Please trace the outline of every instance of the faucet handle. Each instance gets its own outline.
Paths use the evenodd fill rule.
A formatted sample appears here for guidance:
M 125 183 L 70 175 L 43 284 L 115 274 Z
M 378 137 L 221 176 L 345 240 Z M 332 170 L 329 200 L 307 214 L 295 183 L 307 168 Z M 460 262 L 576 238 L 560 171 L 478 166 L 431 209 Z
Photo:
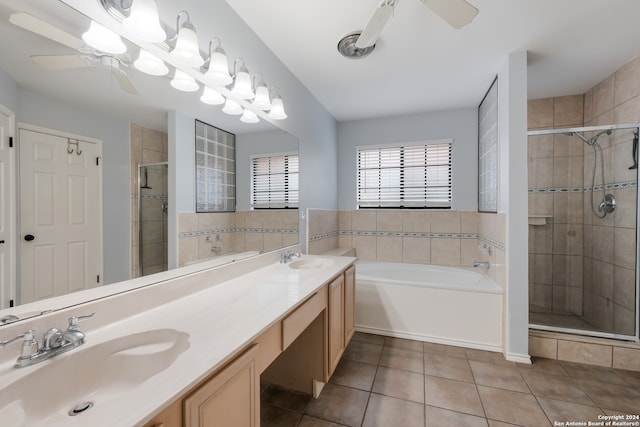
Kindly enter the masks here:
M 68 321 L 68 329 L 71 330 L 76 330 L 78 329 L 77 325 L 79 320 L 82 320 L 93 317 L 97 313 L 93 312 L 87 315 L 75 316 L 69 318 Z
M 0 347 L 5 347 L 8 345 L 21 339 L 23 339 L 21 354 L 20 359 L 28 358 L 35 354 L 39 351 L 38 343 L 35 337 L 36 333 L 36 329 L 31 329 L 11 339 L 0 342 Z

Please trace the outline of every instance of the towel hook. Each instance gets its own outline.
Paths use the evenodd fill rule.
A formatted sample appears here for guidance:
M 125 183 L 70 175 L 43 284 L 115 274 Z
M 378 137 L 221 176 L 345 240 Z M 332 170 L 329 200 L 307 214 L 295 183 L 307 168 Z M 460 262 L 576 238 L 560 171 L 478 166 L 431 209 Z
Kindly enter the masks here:
M 73 154 L 74 150 L 73 146 L 75 146 L 75 151 L 78 156 L 82 154 L 82 150 L 80 149 L 79 142 L 78 140 L 71 140 L 71 138 L 68 138 L 68 141 L 67 152 L 69 155 Z

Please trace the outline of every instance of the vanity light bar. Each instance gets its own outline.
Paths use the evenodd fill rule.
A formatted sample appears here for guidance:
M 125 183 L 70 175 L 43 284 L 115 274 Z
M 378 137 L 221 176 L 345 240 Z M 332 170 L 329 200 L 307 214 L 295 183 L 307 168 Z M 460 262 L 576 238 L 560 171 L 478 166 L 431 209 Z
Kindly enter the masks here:
M 218 79 L 212 78 L 215 70 L 220 69 L 226 61 L 226 54 L 221 45 L 220 40 L 216 38 L 210 42 L 208 59 L 204 60 L 199 48 L 194 26 L 190 23 L 187 11 L 182 11 L 177 15 L 178 29 L 173 29 L 163 24 L 157 16 L 157 6 L 155 0 L 133 0 L 126 2 L 119 0 L 98 0 L 103 8 L 107 12 L 130 32 L 140 39 L 153 43 L 173 56 L 174 51 L 181 50 L 176 48 L 181 47 L 178 32 L 186 26 L 193 45 L 192 54 L 199 56 L 191 62 L 175 60 L 178 65 L 170 64 L 175 67 L 176 75 L 184 73 L 178 68 L 180 65 L 196 69 L 202 74 L 201 82 L 220 86 L 229 91 L 228 99 L 239 108 L 232 108 L 232 114 L 242 114 L 245 109 L 239 104 L 244 103 L 260 112 L 268 112 L 267 117 L 272 120 L 282 120 L 287 118 L 284 108 L 282 97 L 276 94 L 270 101 L 266 85 L 262 79 L 259 84 L 255 84 L 241 58 L 236 59 L 235 63 L 241 60 L 242 66 L 233 75 L 227 74 L 222 70 L 217 73 Z M 139 20 L 143 19 L 148 27 L 153 27 L 153 31 L 146 31 L 150 36 L 145 35 L 145 31 L 139 32 L 134 31 L 129 23 L 132 12 L 137 13 L 141 10 L 151 12 L 152 17 L 135 17 Z M 252 123 L 259 122 L 257 112 L 251 112 L 257 120 L 252 115 L 244 116 L 243 122 Z M 180 26 L 180 17 L 186 15 L 186 20 Z M 215 39 L 218 47 L 212 51 L 212 43 Z M 210 104 L 221 104 L 219 97 L 215 102 L 204 102 Z M 252 103 L 246 102 L 257 97 Z M 195 85 L 189 85 L 189 89 L 193 89 Z M 153 21 L 157 19 L 157 27 Z M 162 34 L 167 35 L 162 40 Z M 151 75 L 155 74 L 146 72 Z

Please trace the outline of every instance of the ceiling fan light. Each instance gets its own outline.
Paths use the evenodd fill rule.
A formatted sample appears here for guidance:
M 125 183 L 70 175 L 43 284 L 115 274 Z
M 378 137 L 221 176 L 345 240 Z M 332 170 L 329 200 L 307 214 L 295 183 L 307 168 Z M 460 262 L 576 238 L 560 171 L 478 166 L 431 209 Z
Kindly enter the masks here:
M 229 67 L 225 51 L 219 47 L 211 54 L 209 67 L 205 75 L 206 78 L 213 83 L 222 86 L 226 86 L 232 82 L 233 80 L 229 72 Z
M 245 123 L 257 123 L 260 121 L 257 115 L 252 111 L 245 109 L 240 120 Z
M 256 108 L 265 111 L 271 109 L 272 105 L 271 103 L 269 90 L 266 85 L 262 83 L 256 87 L 255 97 L 251 105 Z
M 203 65 L 204 60 L 200 54 L 199 46 L 195 26 L 190 22 L 187 11 L 181 11 L 178 15 L 178 22 L 182 14 L 185 14 L 187 18 L 182 24 L 178 26 L 176 43 L 174 48 L 170 53 L 170 55 L 182 64 L 189 67 L 198 68 Z
M 268 114 L 268 118 L 276 120 L 282 120 L 288 118 L 285 112 L 282 98 L 278 94 L 272 98 L 272 107 Z
M 82 35 L 82 39 L 91 47 L 102 52 L 114 54 L 121 54 L 126 52 L 126 46 L 119 35 L 92 20 L 89 30 Z
M 194 78 L 181 71 L 176 69 L 174 77 L 170 82 L 171 86 L 178 90 L 186 92 L 194 92 L 199 90 L 199 86 Z
M 135 36 L 143 40 L 151 42 L 162 42 L 167 38 L 166 33 L 160 24 L 157 5 L 155 0 L 133 0 L 128 17 L 124 19 L 123 24 L 126 30 Z
M 140 49 L 139 55 L 137 59 L 133 62 L 134 67 L 140 71 L 153 76 L 163 76 L 169 73 L 169 69 L 166 65 L 161 59 L 154 55 L 143 49 Z
M 222 111 L 227 114 L 234 115 L 238 115 L 243 114 L 243 110 L 242 106 L 235 101 L 231 99 L 227 98 L 227 99 L 223 108 Z
M 203 103 L 210 105 L 219 105 L 225 103 L 225 98 L 220 93 L 213 89 L 205 85 L 203 93 L 200 99 Z

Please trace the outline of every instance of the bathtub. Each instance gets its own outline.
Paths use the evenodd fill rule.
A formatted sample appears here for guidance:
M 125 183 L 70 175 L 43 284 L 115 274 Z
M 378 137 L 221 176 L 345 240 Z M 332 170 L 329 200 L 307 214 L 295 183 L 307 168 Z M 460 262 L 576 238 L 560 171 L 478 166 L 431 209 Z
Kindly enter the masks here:
M 503 308 L 503 290 L 479 268 L 451 267 L 418 264 L 357 261 L 356 266 L 356 326 L 359 331 L 390 336 L 492 351 L 502 351 Z

